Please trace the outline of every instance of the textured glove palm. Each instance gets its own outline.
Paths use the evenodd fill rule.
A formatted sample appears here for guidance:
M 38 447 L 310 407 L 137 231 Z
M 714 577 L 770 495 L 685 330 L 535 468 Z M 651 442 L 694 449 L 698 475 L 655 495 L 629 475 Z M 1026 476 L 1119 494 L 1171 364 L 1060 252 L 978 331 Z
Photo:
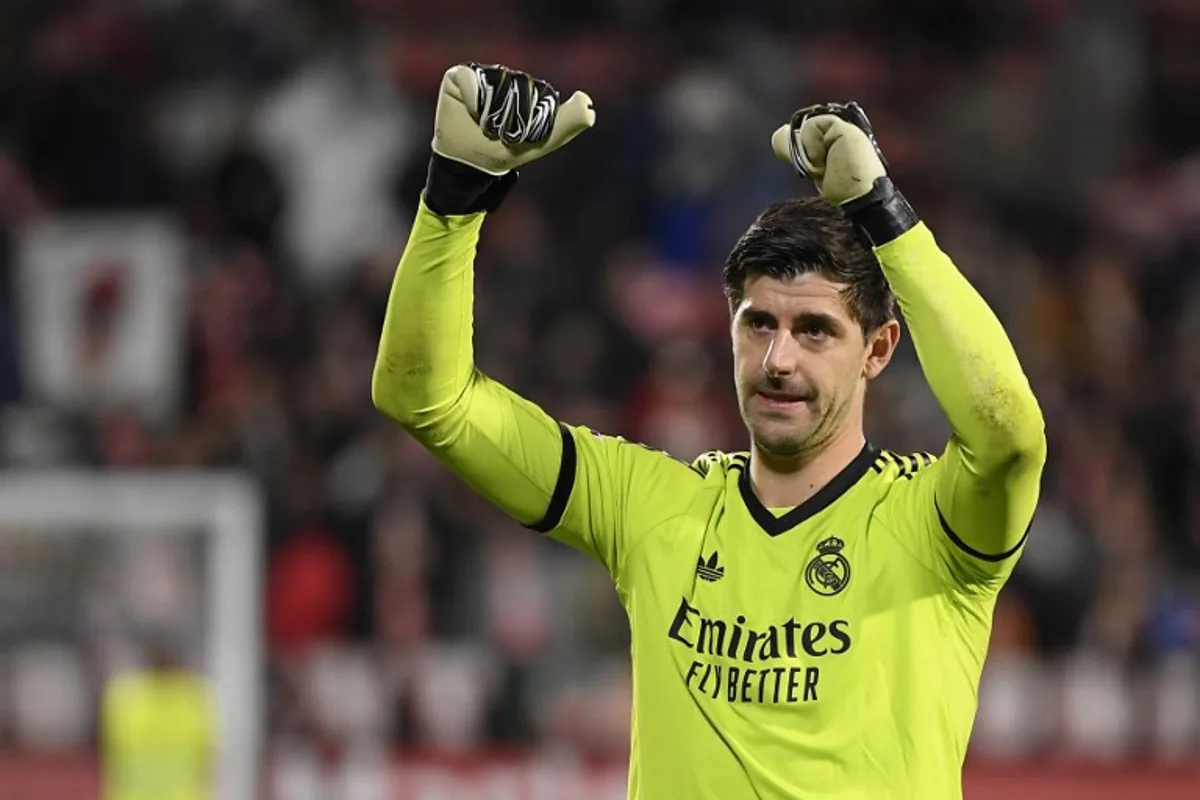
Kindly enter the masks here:
M 452 66 L 443 76 L 437 105 L 432 148 L 436 154 L 495 176 L 499 176 L 558 149 L 595 123 L 595 114 L 590 96 L 576 91 L 566 102 L 560 103 L 558 94 L 550 84 L 527 74 L 498 65 L 472 64 Z
M 778 157 L 812 180 L 822 198 L 839 207 L 865 196 L 872 191 L 876 180 L 887 175 L 887 164 L 875 140 L 866 116 L 856 103 L 827 103 L 808 107 L 796 112 L 789 123 L 776 130 L 772 138 L 773 150 Z

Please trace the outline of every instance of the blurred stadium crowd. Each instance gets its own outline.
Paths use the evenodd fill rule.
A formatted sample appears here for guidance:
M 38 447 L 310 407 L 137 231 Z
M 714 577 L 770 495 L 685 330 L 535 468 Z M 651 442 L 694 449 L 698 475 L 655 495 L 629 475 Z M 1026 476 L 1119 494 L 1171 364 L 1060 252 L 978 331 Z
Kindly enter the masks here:
M 443 69 L 460 60 L 503 61 L 594 96 L 597 128 L 528 172 L 486 229 L 477 265 L 476 352 L 481 367 L 562 418 L 661 447 L 680 457 L 746 446 L 733 398 L 720 266 L 731 241 L 766 203 L 807 189 L 769 154 L 769 132 L 799 104 L 855 98 L 868 110 L 900 186 L 1006 323 L 1044 407 L 1052 449 L 1028 552 L 998 608 L 975 745 L 987 755 L 1194 753 L 1200 735 L 1200 174 L 1200 5 L 1190 0 L 842 1 L 516 0 L 4 0 L 0 17 L 0 454 L 8 466 L 91 465 L 102 469 L 244 467 L 262 483 L 270 510 L 264 602 L 271 741 L 332 754 L 365 741 L 450 749 L 543 742 L 620 758 L 627 741 L 628 688 L 625 619 L 602 571 L 574 553 L 536 538 L 483 504 L 372 409 L 368 387 L 382 311 L 424 175 L 435 90 Z M 133 288 L 120 262 L 92 265 L 71 318 L 28 319 L 29 231 L 80 216 L 116 226 L 148 212 L 176 226 L 183 291 L 162 330 L 178 365 L 149 393 L 105 373 Z M 874 443 L 899 451 L 940 450 L 948 432 L 909 346 L 871 390 L 869 432 Z M 71 391 L 48 392 L 37 338 L 68 326 L 77 333 Z M 0 746 L 23 747 L 19 726 L 0 717 Z

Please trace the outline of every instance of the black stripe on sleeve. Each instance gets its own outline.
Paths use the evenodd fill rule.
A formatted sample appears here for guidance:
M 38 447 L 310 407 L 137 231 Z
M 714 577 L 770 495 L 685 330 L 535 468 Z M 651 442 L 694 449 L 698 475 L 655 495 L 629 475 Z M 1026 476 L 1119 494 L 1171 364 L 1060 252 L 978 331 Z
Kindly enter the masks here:
M 995 563 L 1003 561 L 1015 555 L 1022 547 L 1029 535 L 1032 524 L 1032 521 L 1020 540 L 1011 548 L 1003 553 L 992 555 L 986 554 L 976 550 L 964 542 L 952 529 L 945 518 L 935 500 L 934 504 L 942 530 L 956 547 L 974 558 L 987 562 Z
M 577 463 L 576 443 L 570 431 L 563 423 L 558 422 L 563 443 L 560 467 L 555 486 L 546 512 L 543 518 L 536 523 L 526 526 L 532 530 L 543 533 L 552 530 L 560 524 L 575 482 Z

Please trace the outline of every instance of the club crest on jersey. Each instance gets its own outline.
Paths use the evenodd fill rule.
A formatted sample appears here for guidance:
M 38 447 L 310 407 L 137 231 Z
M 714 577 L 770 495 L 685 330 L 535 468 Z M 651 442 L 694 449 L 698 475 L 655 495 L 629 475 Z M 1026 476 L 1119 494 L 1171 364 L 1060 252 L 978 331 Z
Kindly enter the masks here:
M 831 596 L 840 593 L 846 586 L 850 579 L 851 571 L 849 561 L 840 553 L 846 543 L 837 537 L 830 537 L 817 544 L 818 555 L 812 558 L 805 569 L 805 580 L 810 589 L 823 596 Z

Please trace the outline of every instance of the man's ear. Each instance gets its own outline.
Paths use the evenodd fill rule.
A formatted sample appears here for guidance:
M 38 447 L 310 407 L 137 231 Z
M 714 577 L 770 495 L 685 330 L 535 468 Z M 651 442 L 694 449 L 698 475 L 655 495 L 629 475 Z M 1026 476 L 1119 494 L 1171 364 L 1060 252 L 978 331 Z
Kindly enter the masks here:
M 863 375 L 868 381 L 876 378 L 884 369 L 890 361 L 900 340 L 901 328 L 898 320 L 890 319 L 868 336 L 866 357 L 863 368 Z

